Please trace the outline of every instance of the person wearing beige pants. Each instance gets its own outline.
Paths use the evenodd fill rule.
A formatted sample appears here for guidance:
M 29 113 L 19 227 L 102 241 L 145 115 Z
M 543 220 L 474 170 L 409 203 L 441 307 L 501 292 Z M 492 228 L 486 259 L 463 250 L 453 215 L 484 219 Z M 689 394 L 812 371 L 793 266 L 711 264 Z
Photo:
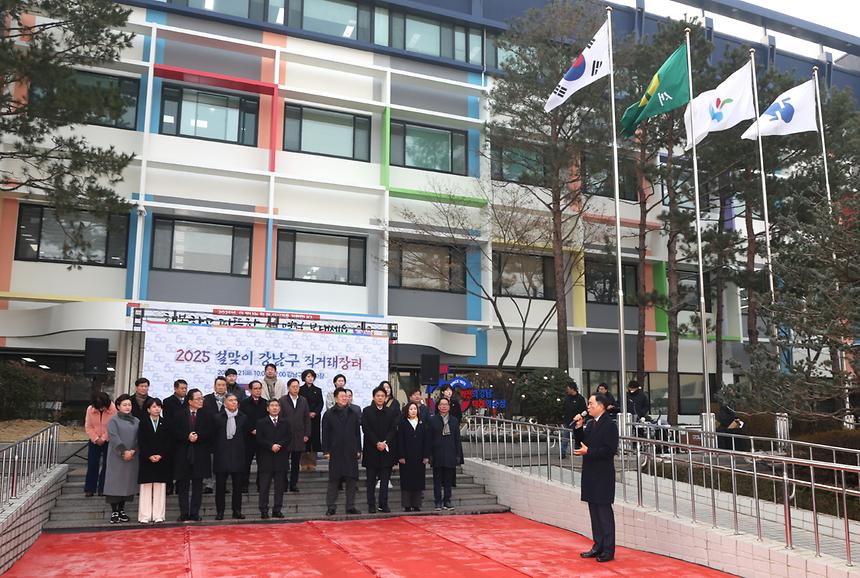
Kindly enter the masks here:
M 161 416 L 162 402 L 156 398 L 151 398 L 144 403 L 148 417 L 139 423 L 138 440 L 140 464 L 138 476 L 140 487 L 140 502 L 138 510 L 138 519 L 141 524 L 164 522 L 166 510 L 166 484 L 173 478 L 173 463 L 174 443 L 170 428 Z

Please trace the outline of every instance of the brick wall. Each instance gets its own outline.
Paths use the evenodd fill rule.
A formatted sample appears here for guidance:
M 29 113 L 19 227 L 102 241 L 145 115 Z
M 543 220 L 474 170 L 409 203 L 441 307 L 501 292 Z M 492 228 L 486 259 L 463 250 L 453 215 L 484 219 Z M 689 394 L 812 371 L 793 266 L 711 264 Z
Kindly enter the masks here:
M 67 477 L 68 466 L 64 464 L 57 466 L 44 478 L 9 504 L 0 514 L 0 575 L 10 568 L 38 538 L 44 524 L 48 519 L 52 507 Z
M 670 513 L 652 511 L 616 500 L 614 507 L 617 545 L 669 556 L 741 576 L 756 578 L 785 577 L 789 578 L 820 576 L 845 578 L 860 575 L 841 560 L 830 556 L 815 557 L 807 551 L 787 550 L 783 544 L 767 540 L 759 542 L 751 535 L 735 535 L 731 530 L 715 529 L 704 523 L 695 524 L 690 521 L 675 517 Z M 587 505 L 581 501 L 578 488 L 524 473 L 499 465 L 468 458 L 463 470 L 485 486 L 487 491 L 496 495 L 500 503 L 509 506 L 515 514 L 572 531 L 590 537 L 591 533 Z

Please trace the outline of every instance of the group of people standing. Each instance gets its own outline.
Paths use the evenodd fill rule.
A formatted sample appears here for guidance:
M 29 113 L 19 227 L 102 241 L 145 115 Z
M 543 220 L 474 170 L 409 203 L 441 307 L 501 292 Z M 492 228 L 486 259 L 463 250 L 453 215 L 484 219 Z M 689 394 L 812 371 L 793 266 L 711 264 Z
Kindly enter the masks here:
M 176 492 L 180 513 L 178 521 L 199 521 L 203 494 L 214 482 L 216 521 L 225 518 L 228 478 L 231 483 L 231 517 L 243 520 L 243 493 L 249 492 L 252 464 L 256 459 L 260 518 L 283 518 L 284 492 L 298 492 L 299 472 L 316 468 L 318 451 L 328 460 L 327 515 L 335 515 L 340 489 L 345 489 L 347 514 L 359 514 L 355 504 L 360 460 L 366 471 L 367 512 L 391 512 L 388 500 L 389 481 L 395 464 L 399 466 L 403 509 L 408 512 L 421 510 L 427 465 L 433 468 L 435 509 L 451 509 L 456 467 L 463 462 L 460 421 L 462 414 L 449 386 L 437 402 L 434 416 L 423 402 L 420 389 L 413 392 L 402 411 L 386 380 L 373 390 L 373 402 L 363 410 L 354 404 L 344 375 L 334 377 L 331 404 L 327 409 L 322 390 L 315 383 L 316 373 L 309 368 L 302 373 L 302 384 L 294 377 L 285 384 L 277 378 L 277 368 L 271 364 L 265 367 L 264 380 L 251 380 L 246 391 L 237 381 L 237 371 L 230 369 L 215 379 L 211 393 L 206 394 L 179 378 L 174 383 L 174 394 L 163 400 L 148 396 L 149 380 L 143 377 L 136 380 L 134 395 L 120 394 L 113 403 L 104 392 L 97 394 L 86 413 L 86 430 L 90 440 L 85 495 L 103 494 L 111 507 L 111 523 L 129 522 L 124 505 L 139 492 L 138 522 L 145 523 L 165 522 L 167 494 Z

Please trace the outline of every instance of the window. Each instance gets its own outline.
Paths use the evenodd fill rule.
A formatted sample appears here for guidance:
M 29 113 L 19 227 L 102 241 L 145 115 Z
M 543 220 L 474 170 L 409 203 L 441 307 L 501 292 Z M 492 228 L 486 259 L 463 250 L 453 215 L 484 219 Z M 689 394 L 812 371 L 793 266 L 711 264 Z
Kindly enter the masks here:
M 311 281 L 357 285 L 364 285 L 366 274 L 366 239 L 361 237 L 344 236 L 279 230 L 276 278 L 284 280 Z
M 284 149 L 291 151 L 326 155 L 366 161 L 370 161 L 370 117 L 361 116 L 293 105 L 287 105 L 285 111 Z
M 358 5 L 354 2 L 339 0 L 303 0 L 302 28 L 307 31 L 353 39 L 357 39 L 358 19 Z
M 494 294 L 518 297 L 528 297 L 540 299 L 555 299 L 556 294 L 553 258 L 548 256 L 524 255 L 497 252 L 493 254 L 494 276 Z
M 606 383 L 609 394 L 612 394 L 618 404 L 619 410 L 621 406 L 621 401 L 618 381 L 619 371 L 615 370 L 583 370 L 582 375 L 584 383 L 580 391 L 583 395 L 588 396 L 595 394 L 598 386 L 602 383 Z M 636 379 L 636 371 L 628 371 L 625 384 L 632 380 Z M 646 379 L 643 388 L 647 391 L 648 387 L 649 375 L 646 373 Z
M 100 125 L 135 130 L 137 125 L 137 107 L 139 92 L 139 79 L 98 74 L 86 71 L 75 71 L 76 83 L 82 87 L 96 90 L 109 91 L 120 96 L 122 107 L 119 117 L 115 119 L 104 115 L 94 116 L 88 120 L 89 124 Z
M 156 217 L 154 225 L 152 264 L 153 269 L 220 273 L 245 276 L 250 274 L 251 226 L 196 222 Z
M 394 48 L 411 52 L 481 65 L 483 61 L 483 30 L 401 13 L 386 13 L 380 18 L 378 7 L 374 29 L 375 43 L 388 45 Z M 382 43 L 383 38 L 387 41 Z
M 491 152 L 491 171 L 492 179 L 497 180 L 537 185 L 543 181 L 546 172 L 546 168 L 538 151 L 517 147 L 506 147 L 499 145 L 493 145 Z
M 440 245 L 400 242 L 392 243 L 389 253 L 389 287 L 453 292 L 458 293 L 465 293 L 466 279 L 465 255 L 462 249 Z
M 83 211 L 67 214 L 59 220 L 55 210 L 49 207 L 21 204 L 19 214 L 15 258 L 19 260 L 58 262 L 125 267 L 127 254 L 128 222 L 128 215 L 112 215 L 106 219 Z M 83 241 L 84 246 L 77 248 L 71 246 L 73 237 Z
M 678 270 L 679 286 L 679 296 L 682 302 L 681 306 L 681 310 L 699 312 L 698 276 L 698 272 L 694 271 Z M 710 288 L 709 273 L 705 272 L 704 276 L 706 307 L 706 313 L 712 312 L 712 304 L 710 296 Z
M 584 153 L 581 162 L 581 185 L 585 194 L 614 198 L 614 186 L 612 170 L 612 157 L 600 156 Z M 638 188 L 635 163 L 632 159 L 619 158 L 619 196 L 621 200 L 638 201 Z
M 617 264 L 607 261 L 587 259 L 585 266 L 585 279 L 586 301 L 591 303 L 610 304 L 617 304 L 616 270 Z M 638 305 L 638 284 L 637 265 L 622 263 L 623 288 L 625 301 L 625 305 L 630 306 Z
M 195 8 L 235 16 L 247 18 L 249 15 L 249 0 L 188 0 L 188 7 Z
M 257 121 L 259 102 L 257 97 L 244 96 L 171 86 L 165 86 L 162 93 L 162 103 L 161 134 L 188 136 L 196 138 L 256 146 L 257 140 Z
M 391 123 L 391 156 L 390 161 L 392 165 L 466 175 L 467 169 L 466 149 L 467 135 L 462 131 L 435 128 L 395 121 Z

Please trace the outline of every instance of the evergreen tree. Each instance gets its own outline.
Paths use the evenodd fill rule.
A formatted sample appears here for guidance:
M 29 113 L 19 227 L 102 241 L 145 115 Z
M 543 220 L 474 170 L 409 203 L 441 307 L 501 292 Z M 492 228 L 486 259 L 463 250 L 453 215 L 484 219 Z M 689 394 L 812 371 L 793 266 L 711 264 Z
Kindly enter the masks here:
M 110 0 L 0 0 L 0 16 L 5 25 L 0 39 L 0 72 L 4 89 L 0 94 L 0 131 L 6 144 L 0 151 L 0 193 L 33 194 L 57 208 L 58 218 L 83 208 L 100 216 L 127 210 L 126 203 L 116 195 L 113 187 L 122 179 L 122 172 L 132 159 L 131 155 L 119 153 L 112 147 L 94 147 L 76 133 L 76 125 L 99 119 L 119 117 L 123 104 L 118 91 L 102 87 L 85 87 L 75 81 L 75 69 L 117 61 L 122 51 L 131 46 L 132 34 L 120 31 L 131 12 Z M 87 249 L 83 224 L 67 226 L 67 251 L 83 259 Z

